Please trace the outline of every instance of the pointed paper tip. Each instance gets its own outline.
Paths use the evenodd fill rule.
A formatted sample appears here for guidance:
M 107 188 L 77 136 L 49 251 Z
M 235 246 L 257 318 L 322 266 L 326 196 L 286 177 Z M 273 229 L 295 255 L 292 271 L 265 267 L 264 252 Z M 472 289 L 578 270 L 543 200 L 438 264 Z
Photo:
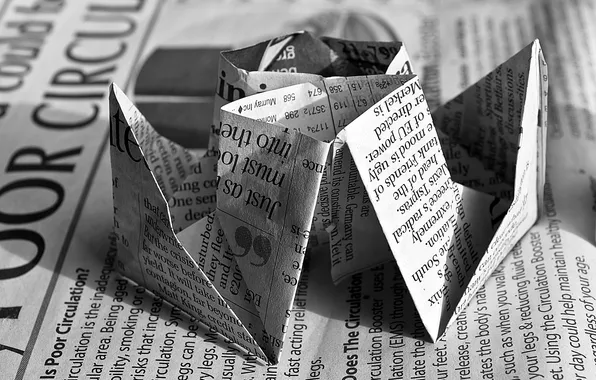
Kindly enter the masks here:
M 113 82 L 111 82 L 109 86 L 108 97 L 111 99 L 115 98 L 115 91 L 117 87 L 117 85 Z
M 538 38 L 537 38 L 533 40 L 531 44 L 532 48 L 532 52 L 535 53 L 535 52 L 537 53 L 541 51 L 542 50 L 540 42 Z
M 121 102 L 122 101 L 122 97 L 124 94 L 124 96 L 128 101 L 128 98 L 124 93 L 120 87 L 114 82 L 112 82 L 109 86 L 109 96 L 114 98 L 117 102 Z
M 110 93 L 115 93 L 122 92 L 122 91 L 118 85 L 114 82 L 111 82 L 109 86 L 109 89 Z
M 532 43 L 533 46 L 536 46 L 540 48 L 540 42 L 538 38 L 535 38 Z

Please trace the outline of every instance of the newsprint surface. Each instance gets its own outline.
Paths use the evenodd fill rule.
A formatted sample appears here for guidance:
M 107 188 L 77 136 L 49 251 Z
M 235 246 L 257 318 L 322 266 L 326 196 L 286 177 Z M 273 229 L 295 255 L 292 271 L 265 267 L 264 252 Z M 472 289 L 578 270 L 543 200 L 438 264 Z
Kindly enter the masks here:
M 589 1 L 529 1 L 357 2 L 288 2 L 166 2 L 134 0 L 44 1 L 12 0 L 0 4 L 0 300 L 0 379 L 324 379 L 329 378 L 352 379 L 589 379 L 596 369 L 596 301 L 593 290 L 596 279 L 596 176 L 593 119 L 596 108 L 596 45 L 591 40 L 596 9 Z M 140 62 L 169 36 L 194 36 L 176 43 L 239 47 L 301 28 L 341 38 L 399 39 L 405 43 L 431 110 L 446 102 L 539 37 L 549 68 L 548 143 L 543 215 L 497 267 L 465 309 L 461 310 L 444 336 L 435 343 L 427 343 L 427 332 L 395 264 L 379 265 L 334 284 L 330 273 L 333 265 L 326 245 L 306 253 L 278 365 L 268 366 L 225 341 L 185 313 L 121 276 L 116 270 L 116 239 L 111 233 L 114 220 L 108 134 L 108 85 L 115 81 L 129 94 Z M 514 80 L 503 73 L 503 98 L 515 97 Z M 467 177 L 469 166 L 449 167 L 451 174 Z

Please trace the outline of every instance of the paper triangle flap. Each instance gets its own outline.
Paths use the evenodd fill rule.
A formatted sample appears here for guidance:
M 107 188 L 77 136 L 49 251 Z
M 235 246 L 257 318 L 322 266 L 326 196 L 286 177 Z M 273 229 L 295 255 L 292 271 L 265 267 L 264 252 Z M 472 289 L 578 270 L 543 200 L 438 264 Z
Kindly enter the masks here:
M 436 127 L 448 136 L 452 144 L 461 145 L 471 157 L 479 159 L 485 170 L 494 172 L 494 177 L 510 185 L 514 183 L 517 153 L 521 130 L 522 115 L 525 103 L 530 65 L 536 41 L 522 50 L 460 94 L 433 112 L 433 117 Z
M 382 99 L 342 131 L 340 135 L 346 141 L 359 172 L 364 173 L 363 178 L 365 187 L 396 261 L 429 335 L 434 339 L 438 336 L 441 313 L 440 301 L 442 288 L 437 279 L 443 267 L 453 232 L 451 220 L 455 215 L 455 185 L 451 180 L 418 78 L 414 77 Z
M 456 311 L 446 324 L 446 328 L 455 321 L 458 314 L 465 307 L 502 260 L 537 220 L 539 211 L 542 206 L 542 195 L 544 183 L 544 169 L 546 140 L 547 82 L 546 65 L 537 39 L 519 54 L 515 56 L 513 62 L 502 66 L 516 75 L 517 84 L 523 88 L 508 109 L 517 111 L 514 113 L 517 123 L 518 139 L 515 146 L 517 150 L 514 165 L 517 170 L 513 179 L 514 198 L 503 203 L 503 198 L 494 198 L 488 206 L 489 226 L 472 232 L 471 237 L 481 236 L 486 231 L 495 231 L 490 237 L 490 241 L 483 254 L 456 307 Z M 472 227 L 477 227 L 481 224 L 475 221 Z
M 138 283 L 200 320 L 219 334 L 265 361 L 271 361 L 271 355 L 266 355 L 216 289 L 211 282 L 187 252 L 174 233 L 167 203 L 141 150 L 141 143 L 136 138 L 136 131 L 150 136 L 156 132 L 127 97 L 117 86 L 113 85 L 110 90 L 110 125 L 111 139 L 110 144 L 113 182 L 116 232 L 119 238 L 118 249 L 118 258 L 125 258 L 124 266 L 130 265 L 134 270 L 124 270 L 124 273 Z

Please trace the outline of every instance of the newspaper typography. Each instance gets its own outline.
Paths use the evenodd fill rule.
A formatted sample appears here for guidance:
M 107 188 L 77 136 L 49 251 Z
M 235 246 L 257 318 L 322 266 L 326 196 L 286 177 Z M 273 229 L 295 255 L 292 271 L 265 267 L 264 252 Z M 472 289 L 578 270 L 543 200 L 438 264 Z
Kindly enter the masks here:
M 278 362 L 310 235 L 328 232 L 334 282 L 395 259 L 430 339 L 437 340 L 506 255 L 538 218 L 544 179 L 547 74 L 539 44 L 537 40 L 453 100 L 430 113 L 419 82 L 402 47 L 326 39 L 317 41 L 304 32 L 273 40 L 224 56 L 218 94 L 224 100 L 214 133 L 212 154 L 203 158 L 160 136 L 115 85 L 110 93 L 110 132 L 116 233 L 119 238 L 119 266 L 126 275 L 185 310 L 234 343 L 265 361 Z M 323 75 L 282 73 L 258 76 L 250 69 L 268 69 L 297 49 L 308 52 L 314 43 L 318 49 L 328 49 L 327 62 L 308 62 L 306 69 Z M 232 80 L 245 83 L 243 87 L 228 83 L 232 72 L 238 75 Z M 246 78 L 260 79 L 259 90 Z M 233 54 L 246 69 L 234 66 Z M 373 69 L 386 74 L 361 75 Z M 393 52 L 380 61 L 381 51 Z M 506 82 L 508 91 L 499 91 Z
M 417 1 L 403 0 L 388 2 L 369 1 L 315 2 L 222 1 L 83 0 L 60 2 L 33 0 L 7 0 L 0 9 L 0 33 L 7 43 L 0 45 L 0 63 L 4 69 L 22 41 L 39 50 L 23 80 L 23 87 L 0 94 L 0 160 L 3 173 L 0 177 L 0 324 L 0 377 L 10 379 L 212 379 L 357 379 L 361 378 L 396 379 L 590 379 L 595 369 L 596 322 L 593 286 L 595 282 L 595 137 L 596 93 L 595 56 L 596 10 L 589 1 Z M 191 141 L 188 126 L 200 125 L 205 147 L 218 72 L 216 57 L 206 66 L 200 57 L 305 28 L 319 34 L 350 39 L 404 41 L 432 112 L 477 81 L 538 37 L 549 65 L 549 123 L 544 214 L 503 260 L 437 343 L 424 342 L 425 330 L 394 260 L 333 284 L 328 246 L 308 248 L 278 365 L 265 366 L 181 310 L 121 276 L 115 266 L 117 248 L 113 227 L 112 188 L 108 132 L 108 84 L 81 85 L 63 69 L 74 68 L 91 75 L 105 64 L 74 62 L 77 57 L 110 57 L 116 69 L 87 79 L 109 78 L 122 86 L 157 130 L 179 142 Z M 195 122 L 182 124 L 181 97 L 140 97 L 138 71 L 153 62 L 159 57 L 155 78 L 164 80 L 162 95 L 184 95 L 177 89 L 200 85 L 193 78 L 204 77 L 209 84 L 192 103 L 204 102 Z M 14 27 L 25 22 L 49 22 L 54 26 L 44 39 L 26 40 L 31 31 Z M 62 130 L 41 129 L 30 113 L 38 104 L 52 101 L 44 116 Z M 65 127 L 93 111 L 92 103 L 100 107 L 96 122 L 76 131 Z M 32 187 L 35 178 L 58 182 L 65 190 L 63 202 L 48 187 Z M 43 95 L 96 93 L 103 98 L 57 100 Z M 23 229 L 42 235 L 45 245 L 41 251 L 22 234 L 12 234 Z M 56 86 L 51 79 L 60 72 L 73 86 Z M 511 81 L 493 81 L 495 91 L 509 92 Z M 88 32 L 109 33 L 115 38 L 84 38 Z M 120 36 L 131 15 L 137 28 Z M 464 175 L 464 166 L 451 166 L 451 176 Z M 19 77 L 1 75 L 0 86 L 4 85 Z M 192 67 L 200 69 L 194 77 L 181 74 Z M 123 7 L 130 9 L 124 14 L 110 11 Z M 121 48 L 125 53 L 120 59 L 113 55 Z M 19 224 L 5 222 L 19 216 Z M 319 236 L 310 234 L 309 245 Z

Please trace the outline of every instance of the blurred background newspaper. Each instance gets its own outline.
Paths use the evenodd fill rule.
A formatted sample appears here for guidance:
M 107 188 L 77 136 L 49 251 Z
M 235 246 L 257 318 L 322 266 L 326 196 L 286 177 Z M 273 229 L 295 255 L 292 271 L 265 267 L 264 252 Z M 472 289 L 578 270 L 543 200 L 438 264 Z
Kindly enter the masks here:
M 539 379 L 590 378 L 596 369 L 595 236 L 596 184 L 594 115 L 596 111 L 596 49 L 593 2 L 577 1 L 211 1 L 89 0 L 85 1 L 7 0 L 0 4 L 0 287 L 0 379 L 251 379 L 296 378 L 471 379 L 482 378 Z M 197 150 L 207 146 L 219 50 L 243 46 L 302 28 L 321 35 L 364 40 L 403 40 L 432 109 L 454 96 L 538 37 L 550 69 L 546 213 L 500 265 L 444 338 L 433 345 L 424 341 L 424 329 L 395 265 L 381 265 L 334 286 L 329 275 L 329 254 L 326 246 L 307 254 L 279 365 L 267 367 L 220 339 L 185 314 L 120 276 L 115 269 L 115 239 L 111 234 L 113 213 L 108 142 L 108 84 L 117 81 L 160 132 Z

